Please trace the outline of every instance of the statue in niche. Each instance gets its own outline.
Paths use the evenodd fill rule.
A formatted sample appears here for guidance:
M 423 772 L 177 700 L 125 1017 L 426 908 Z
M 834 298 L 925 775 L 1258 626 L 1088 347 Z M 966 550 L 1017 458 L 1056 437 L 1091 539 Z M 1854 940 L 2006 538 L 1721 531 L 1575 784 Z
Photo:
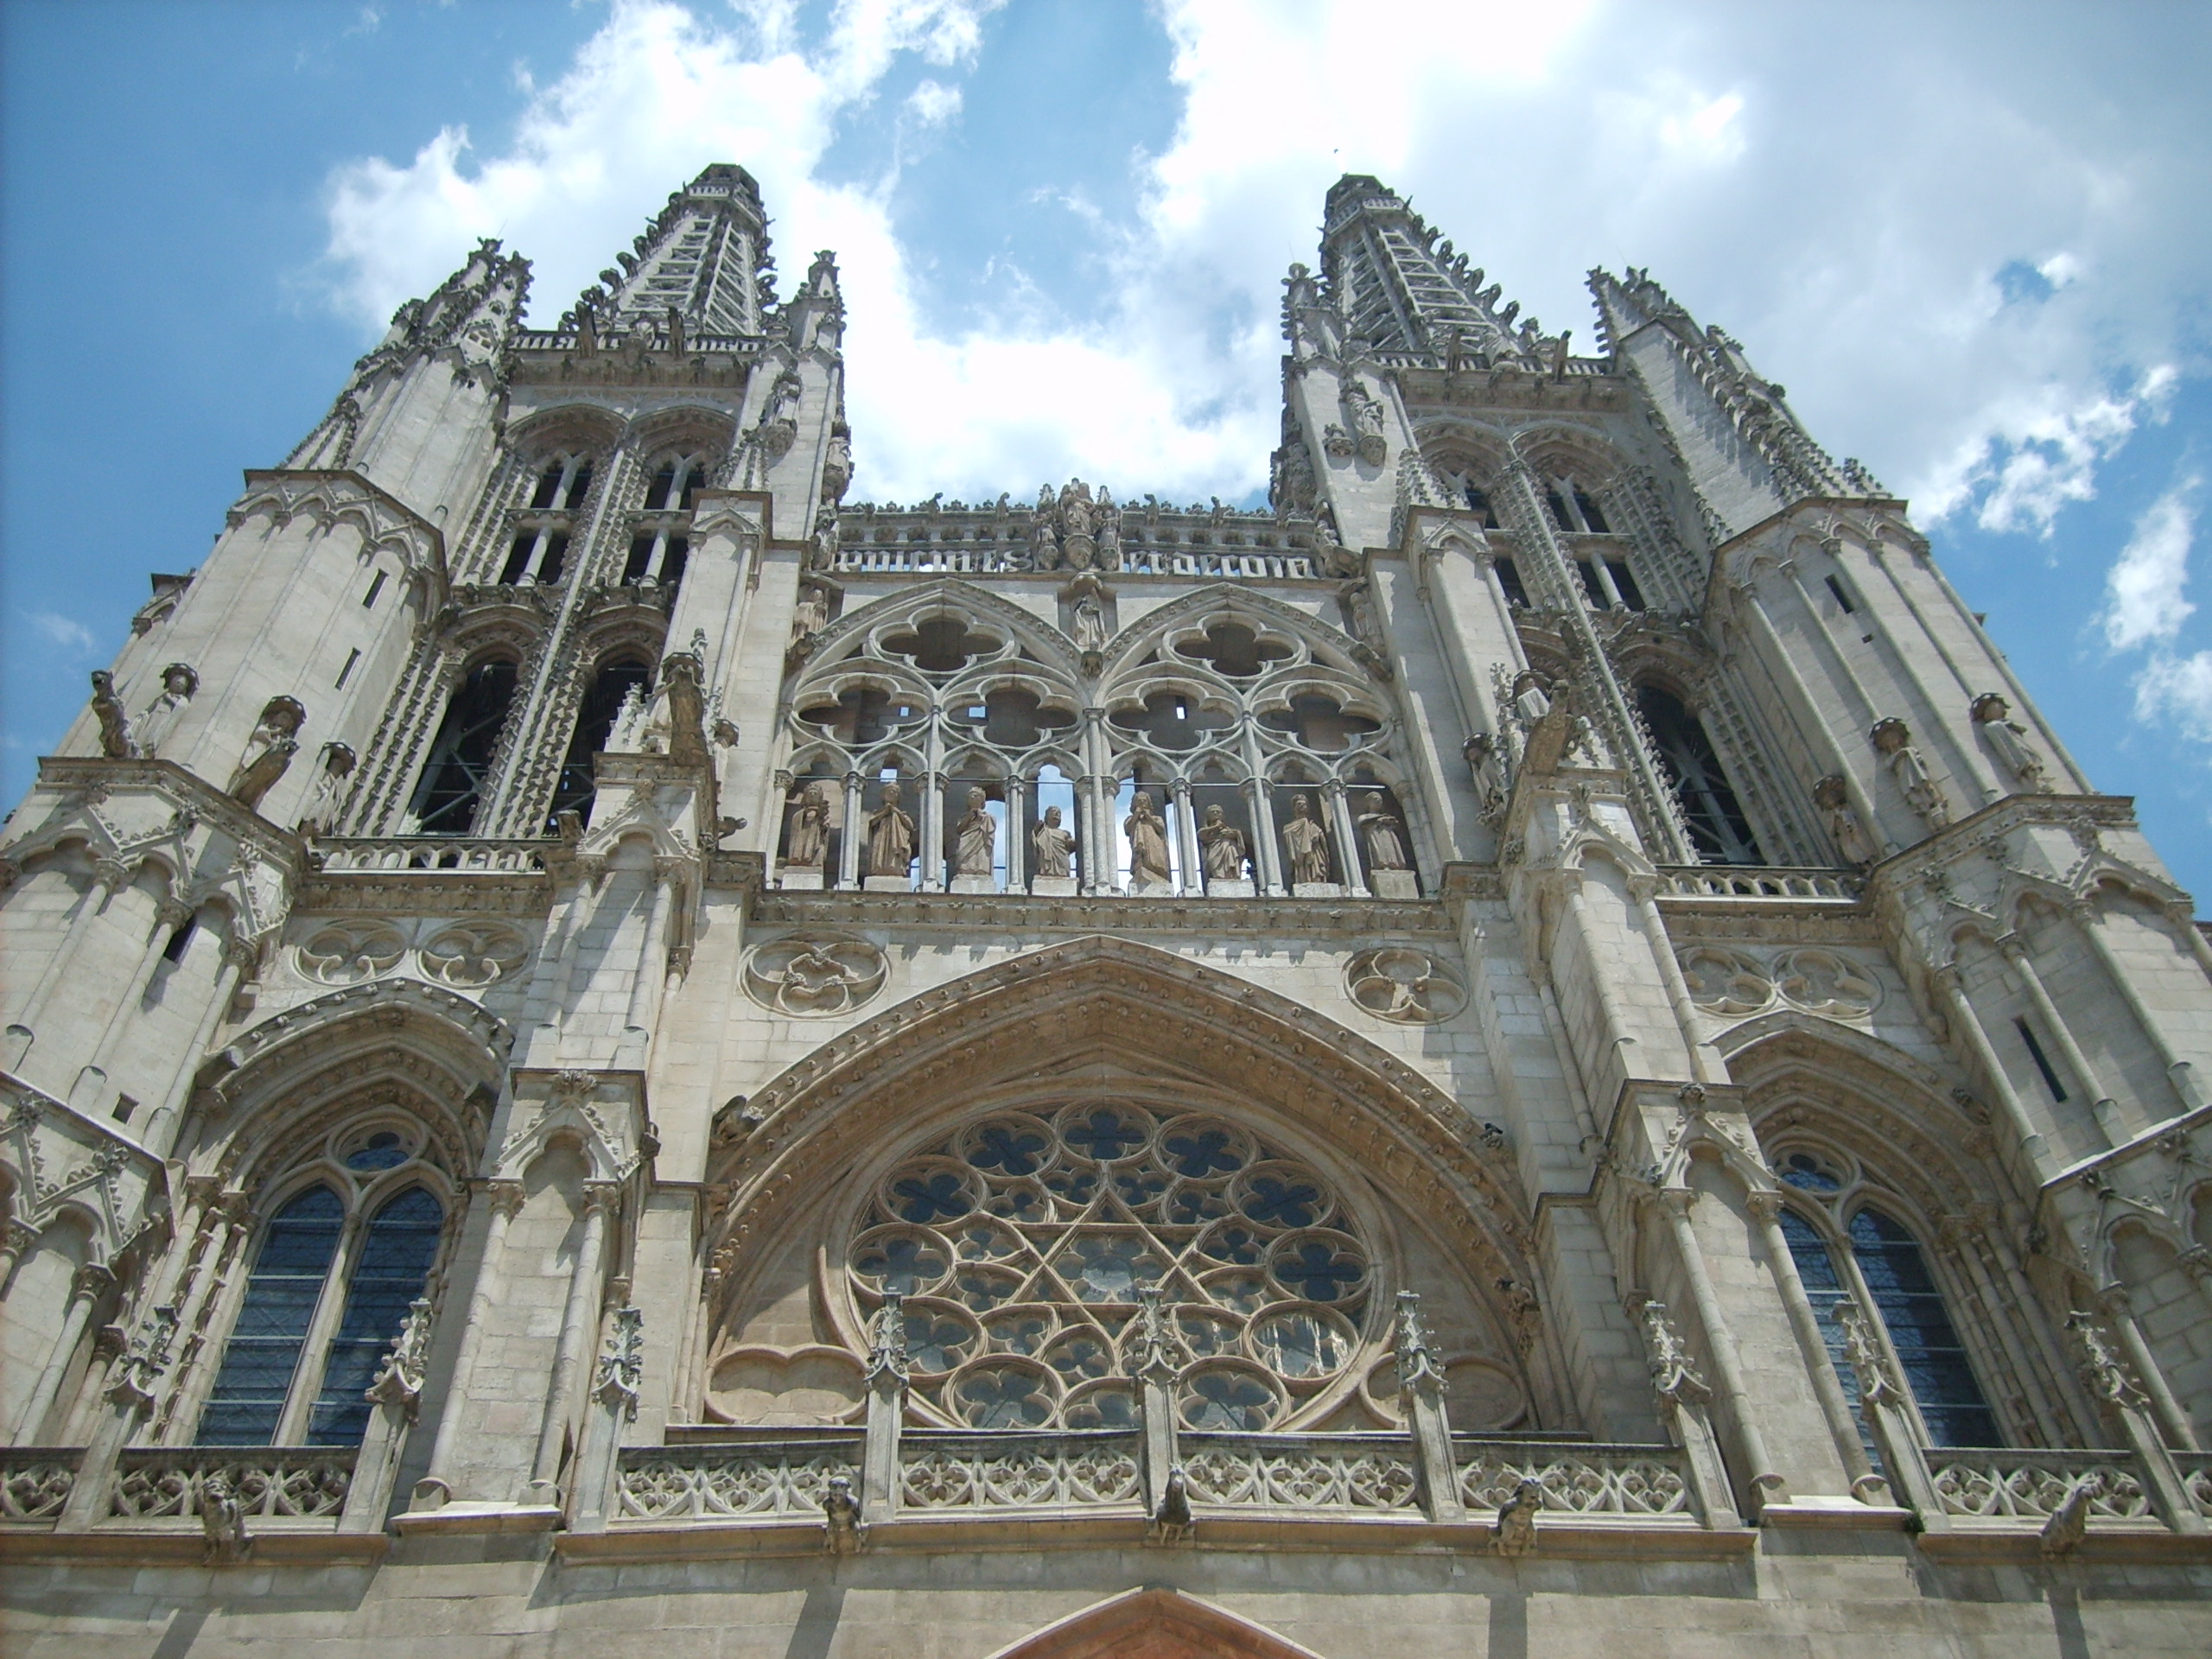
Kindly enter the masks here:
M 903 878 L 908 875 L 916 842 L 915 820 L 900 807 L 901 790 L 896 780 L 883 785 L 881 804 L 868 819 L 869 875 L 879 877 Z
M 986 791 L 982 788 L 971 786 L 967 794 L 967 810 L 957 827 L 954 871 L 957 875 L 989 876 L 992 873 L 997 828 L 996 821 L 988 810 Z
M 825 448 L 821 491 L 822 500 L 833 504 L 842 501 L 854 472 L 849 427 L 841 420 L 834 423 Z
M 1978 731 L 2022 793 L 2050 793 L 2044 760 L 2029 742 L 2024 727 L 2009 719 L 2009 704 L 1999 693 L 1987 692 L 1974 698 L 1970 709 Z
M 1332 505 L 1325 503 L 1316 516 L 1313 543 L 1315 558 L 1324 575 L 1334 577 L 1346 577 L 1358 574 L 1358 562 L 1342 543 Z
M 136 736 L 138 754 L 151 757 L 158 753 L 159 745 L 197 689 L 197 673 L 188 664 L 173 663 L 162 669 L 162 690 L 137 723 Z
M 1363 810 L 1357 822 L 1370 869 L 1379 871 L 1407 871 L 1411 869 L 1402 820 L 1388 811 L 1382 794 L 1370 791 L 1362 798 Z
M 227 783 L 226 791 L 249 809 L 254 809 L 287 770 L 298 748 L 296 734 L 306 719 L 303 707 L 292 698 L 282 696 L 270 699 L 246 744 L 239 763 Z
M 803 585 L 792 619 L 791 646 L 795 649 L 810 645 L 811 638 L 826 626 L 829 620 L 827 594 L 819 584 L 809 582 Z
M 824 790 L 818 781 L 807 784 L 789 803 L 792 808 L 787 839 L 786 865 L 803 868 L 819 868 L 824 861 L 829 832 L 829 810 Z
M 1057 510 L 1056 497 L 1048 483 L 1042 486 L 1033 512 L 1030 531 L 1030 556 L 1032 568 L 1039 570 L 1057 569 L 1060 562 L 1058 534 L 1054 522 Z
M 113 685 L 111 673 L 97 669 L 89 675 L 92 689 L 91 705 L 98 721 L 102 754 L 107 758 L 130 758 L 137 753 L 125 709 Z
M 1243 880 L 1248 860 L 1246 838 L 1243 831 L 1227 822 L 1222 807 L 1215 805 L 1207 807 L 1198 836 L 1206 876 L 1211 880 L 1231 881 Z
M 1035 874 L 1039 878 L 1068 880 L 1071 876 L 1074 836 L 1062 826 L 1062 812 L 1058 806 L 1046 807 L 1042 822 L 1031 836 L 1035 854 Z
M 1468 740 L 1462 753 L 1469 764 L 1481 805 L 1481 813 L 1485 821 L 1495 822 L 1503 812 L 1510 798 L 1510 778 L 1505 743 L 1496 733 L 1478 733 Z
M 1131 880 L 1133 887 L 1171 882 L 1166 824 L 1157 813 L 1151 793 L 1141 790 L 1135 792 L 1131 811 L 1122 825 L 1131 847 Z
M 1821 809 L 1834 842 L 1840 854 L 1849 864 L 1864 868 L 1879 857 L 1879 849 L 1850 803 L 1846 781 L 1840 775 L 1829 775 L 1817 781 L 1812 792 L 1815 803 Z
M 1386 458 L 1385 418 L 1382 407 L 1356 376 L 1347 379 L 1342 390 L 1341 398 L 1354 448 L 1361 460 L 1372 465 L 1380 463 Z
M 1109 637 L 1097 588 L 1093 583 L 1079 589 L 1072 607 L 1072 623 L 1074 639 L 1079 650 L 1086 653 L 1103 652 Z
M 1904 721 L 1892 717 L 1878 721 L 1870 733 L 1871 740 L 1885 760 L 1906 801 L 1931 829 L 1941 829 L 1951 822 L 1950 808 L 1921 753 L 1911 743 L 1909 728 Z
M 1068 537 L 1090 537 L 1093 529 L 1094 505 L 1089 486 L 1080 479 L 1071 479 L 1058 493 L 1058 503 L 1063 534 Z
M 1302 793 L 1294 796 L 1290 822 L 1284 827 L 1282 836 L 1294 885 L 1324 885 L 1332 880 L 1326 834 L 1313 815 L 1310 797 Z

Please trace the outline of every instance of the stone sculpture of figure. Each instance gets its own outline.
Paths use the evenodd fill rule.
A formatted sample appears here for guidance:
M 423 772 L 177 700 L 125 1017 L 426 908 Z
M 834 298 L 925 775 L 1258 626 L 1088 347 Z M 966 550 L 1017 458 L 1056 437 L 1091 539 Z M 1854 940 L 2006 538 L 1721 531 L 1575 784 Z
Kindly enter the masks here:
M 817 511 L 813 528 L 808 568 L 817 571 L 828 571 L 835 567 L 841 548 L 841 540 L 836 511 L 832 505 L 825 505 Z
M 203 1532 L 204 1560 L 210 1564 L 230 1564 L 250 1558 L 252 1547 L 247 1530 L 245 1509 L 226 1472 L 218 1469 L 202 1478 L 197 1505 Z
M 1370 868 L 1377 871 L 1405 871 L 1412 868 L 1407 852 L 1403 825 L 1400 819 L 1388 811 L 1383 796 L 1372 791 L 1363 796 L 1357 826 L 1367 853 Z
M 2009 704 L 2000 694 L 1990 691 L 1975 697 L 1970 709 L 1978 729 L 2005 770 L 2009 772 L 2022 793 L 2050 793 L 2044 760 L 2029 743 L 2024 728 L 2009 719 Z
M 1030 534 L 1032 569 L 1048 569 L 1058 568 L 1059 562 L 1059 541 L 1054 521 L 1056 515 L 1056 501 L 1050 485 L 1042 486 L 1033 518 Z
M 785 422 L 795 422 L 803 393 L 802 385 L 797 374 L 787 369 L 779 376 L 772 386 L 769 403 L 762 418 L 763 426 Z
M 312 836 L 328 833 L 334 828 L 344 802 L 344 785 L 357 764 L 354 751 L 344 743 L 333 742 L 324 745 L 315 791 L 297 827 L 300 834 Z
M 197 673 L 188 664 L 173 663 L 162 669 L 162 690 L 136 724 L 134 734 L 139 755 L 150 757 L 158 753 L 160 745 L 180 713 L 197 690 Z
M 1198 833 L 1206 877 L 1211 880 L 1231 881 L 1243 880 L 1248 857 L 1244 832 L 1226 821 L 1224 810 L 1218 804 L 1206 808 L 1203 823 Z
M 849 430 L 842 422 L 834 423 L 825 448 L 821 491 L 822 500 L 831 503 L 841 502 L 849 485 L 853 471 Z
M 818 584 L 810 582 L 803 585 L 793 614 L 791 643 L 794 647 L 806 643 L 826 626 L 828 621 L 827 594 Z
M 1357 377 L 1348 378 L 1343 388 L 1342 401 L 1348 417 L 1348 425 L 1360 459 L 1378 465 L 1387 454 L 1383 410 Z
M 1059 492 L 1058 501 L 1063 534 L 1069 537 L 1089 537 L 1093 529 L 1094 508 L 1091 493 L 1087 484 L 1078 479 L 1072 479 Z
M 227 792 L 249 809 L 255 808 L 288 768 L 298 748 L 296 734 L 305 720 L 305 709 L 292 698 L 281 696 L 271 699 L 265 706 L 227 785 Z
M 1879 849 L 1850 803 L 1845 779 L 1840 775 L 1830 775 L 1817 781 L 1813 791 L 1815 803 L 1821 808 L 1833 839 L 1840 855 L 1852 865 L 1863 868 L 1873 862 L 1879 855 Z
M 992 873 L 997 829 L 996 821 L 988 810 L 986 792 L 980 787 L 969 787 L 967 797 L 967 810 L 957 827 L 954 871 L 958 875 L 989 876 Z
M 102 753 L 106 758 L 130 758 L 137 753 L 124 706 L 114 689 L 111 675 L 106 671 L 94 670 L 90 676 L 92 689 L 92 707 L 98 720 Z
M 1338 578 L 1357 574 L 1357 561 L 1342 543 L 1332 507 L 1325 504 L 1316 517 L 1313 543 L 1315 556 L 1324 575 Z
M 1077 594 L 1073 607 L 1072 621 L 1075 642 L 1080 650 L 1086 652 L 1103 651 L 1109 638 L 1103 608 L 1096 588 L 1086 588 Z
M 1494 818 L 1503 812 L 1511 794 L 1506 745 L 1496 733 L 1478 733 L 1468 740 L 1463 750 L 1471 768 L 1485 819 Z
M 1102 486 L 1098 493 L 1096 536 L 1097 568 L 1105 570 L 1118 570 L 1121 567 L 1119 525 L 1122 512 L 1108 490 Z
M 1324 885 L 1332 880 L 1326 833 L 1313 817 L 1310 798 L 1303 792 L 1294 797 L 1291 819 L 1281 832 L 1294 885 Z
M 1070 879 L 1074 836 L 1062 826 L 1062 814 L 1058 806 L 1046 807 L 1042 822 L 1033 833 L 1033 845 L 1035 854 L 1035 874 L 1040 878 Z
M 786 843 L 786 865 L 804 868 L 817 868 L 823 865 L 830 823 L 826 797 L 821 783 L 811 782 L 791 798 L 791 812 Z
M 1521 671 L 1514 679 L 1510 701 L 1513 715 L 1526 732 L 1550 711 L 1551 701 L 1541 677 L 1531 670 Z
M 1132 810 L 1122 825 L 1131 848 L 1131 885 L 1141 886 L 1149 883 L 1166 884 L 1171 880 L 1166 825 L 1156 811 L 1149 791 L 1137 791 L 1132 801 Z
M 1910 741 L 1909 728 L 1904 721 L 1892 717 L 1878 721 L 1869 734 L 1877 750 L 1885 757 L 1886 763 L 1905 799 L 1931 829 L 1939 829 L 1950 823 L 1950 808 L 1921 754 Z
M 868 819 L 869 875 L 879 877 L 903 878 L 908 874 L 916 841 L 915 820 L 900 807 L 901 789 L 895 781 L 884 784 L 880 805 Z

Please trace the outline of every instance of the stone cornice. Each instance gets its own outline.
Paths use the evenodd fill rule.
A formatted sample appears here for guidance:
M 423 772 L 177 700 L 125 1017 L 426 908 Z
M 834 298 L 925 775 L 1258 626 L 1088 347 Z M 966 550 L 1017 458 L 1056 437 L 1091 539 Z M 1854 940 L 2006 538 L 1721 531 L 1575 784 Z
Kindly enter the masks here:
M 1056 931 L 1083 933 L 1266 934 L 1348 939 L 1452 932 L 1453 925 L 1445 904 L 1437 899 L 1411 901 L 1344 899 L 1141 899 L 1109 896 L 1041 898 L 1017 894 L 879 893 L 839 889 L 817 893 L 763 889 L 751 903 L 750 919 L 770 924 L 853 927 L 904 925 L 951 930 L 987 930 L 995 937 Z
M 1980 845 L 1988 839 L 2028 824 L 2065 824 L 2085 820 L 2099 827 L 2135 829 L 2134 798 L 2094 795 L 2015 794 L 1989 804 L 1872 867 L 1866 879 L 1868 899 L 1899 897 L 1902 889 L 1936 868 L 1962 855 L 1978 855 Z

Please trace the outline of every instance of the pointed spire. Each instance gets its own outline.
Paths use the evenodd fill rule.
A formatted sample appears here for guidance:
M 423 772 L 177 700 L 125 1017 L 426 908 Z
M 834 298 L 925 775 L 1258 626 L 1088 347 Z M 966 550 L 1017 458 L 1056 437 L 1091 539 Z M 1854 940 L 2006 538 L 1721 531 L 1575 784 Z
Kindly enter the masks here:
M 758 334 L 772 296 L 767 223 L 756 182 L 742 167 L 721 162 L 707 168 L 684 188 L 671 194 L 665 207 L 608 269 L 600 273 L 600 286 L 587 289 L 579 304 L 600 332 L 668 329 L 671 313 L 690 335 Z
M 1484 273 L 1452 249 L 1398 194 L 1371 176 L 1346 175 L 1328 193 L 1325 219 L 1321 271 L 1332 298 L 1351 334 L 1384 350 L 1448 352 L 1456 349 L 1490 356 L 1520 349 L 1510 334 L 1517 304 L 1502 314 L 1493 310 L 1498 288 L 1482 289 Z

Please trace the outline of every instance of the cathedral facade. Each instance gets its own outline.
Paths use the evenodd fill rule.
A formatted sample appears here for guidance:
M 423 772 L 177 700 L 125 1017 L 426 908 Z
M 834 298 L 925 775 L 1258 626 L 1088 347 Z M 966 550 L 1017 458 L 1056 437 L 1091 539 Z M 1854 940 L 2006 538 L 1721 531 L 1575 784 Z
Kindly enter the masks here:
M 492 242 L 393 326 L 283 467 L 254 472 L 197 570 L 164 575 L 0 840 L 0 1610 L 11 1653 L 799 1655 L 1362 1655 L 1384 1630 L 1440 1655 L 1584 1653 L 1637 1632 L 1670 1653 L 2202 1653 L 2212 1633 L 2212 944 L 2121 798 L 2096 793 L 1882 486 L 1818 447 L 1740 347 L 1638 271 L 1592 273 L 1594 349 L 1548 332 L 1374 178 L 1330 190 L 1318 264 L 1285 280 L 1282 434 L 1265 509 L 1177 505 L 1076 480 L 990 501 L 855 502 L 834 257 L 780 298 L 755 183 L 724 164 L 682 188 L 552 328 L 524 326 L 530 267 Z

